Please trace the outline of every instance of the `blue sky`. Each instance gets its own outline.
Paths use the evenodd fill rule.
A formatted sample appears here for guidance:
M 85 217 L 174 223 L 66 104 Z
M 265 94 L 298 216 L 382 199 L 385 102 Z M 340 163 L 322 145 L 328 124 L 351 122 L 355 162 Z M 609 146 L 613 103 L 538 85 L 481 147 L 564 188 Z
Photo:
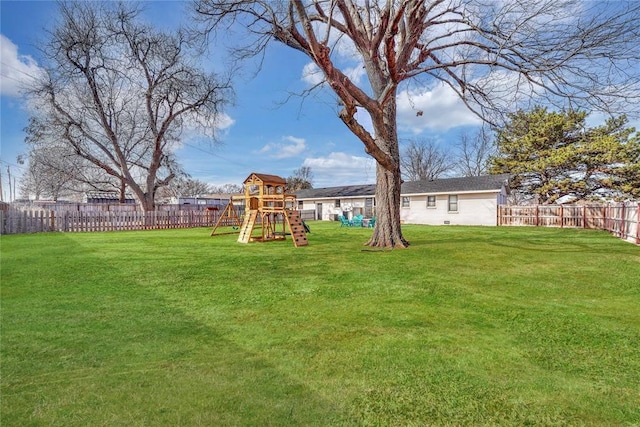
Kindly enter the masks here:
M 373 160 L 364 153 L 363 145 L 337 118 L 338 109 L 330 92 L 316 94 L 306 98 L 294 97 L 287 100 L 289 93 L 300 93 L 311 86 L 314 76 L 305 73 L 310 61 L 303 55 L 289 48 L 273 43 L 260 70 L 255 77 L 251 68 L 237 77 L 234 84 L 236 95 L 235 104 L 226 111 L 230 125 L 222 132 L 219 145 L 213 146 L 195 139 L 185 140 L 177 155 L 184 168 L 192 177 L 217 185 L 229 183 L 239 184 L 252 172 L 268 173 L 287 177 L 300 166 L 311 166 L 315 187 L 375 182 L 375 168 Z M 47 37 L 44 29 L 52 25 L 57 3 L 49 1 L 1 1 L 0 5 L 1 81 L 1 131 L 0 168 L 5 188 L 8 165 L 13 176 L 19 175 L 22 169 L 15 160 L 18 155 L 26 152 L 23 129 L 29 120 L 24 101 L 17 91 L 20 81 L 36 70 L 41 60 L 38 45 Z M 445 145 L 454 143 L 463 131 L 474 131 L 479 124 L 477 118 L 465 110 L 464 106 L 442 87 L 431 87 L 407 97 L 399 96 L 398 115 L 400 139 L 430 137 Z M 146 2 L 145 19 L 166 28 L 172 28 L 187 18 L 185 2 Z M 217 68 L 213 54 L 205 59 L 205 66 Z M 418 110 L 424 111 L 421 116 L 415 115 Z

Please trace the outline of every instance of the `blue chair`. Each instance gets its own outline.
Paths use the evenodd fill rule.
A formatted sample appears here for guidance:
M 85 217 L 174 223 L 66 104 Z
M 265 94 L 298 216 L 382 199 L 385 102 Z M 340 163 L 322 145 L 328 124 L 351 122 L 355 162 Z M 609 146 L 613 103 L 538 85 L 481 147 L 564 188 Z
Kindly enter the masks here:
M 370 219 L 368 224 L 368 228 L 373 228 L 375 226 L 376 218 L 374 217 Z
M 363 215 L 356 215 L 352 220 L 351 222 L 352 226 L 357 227 L 362 227 L 363 225 Z
M 351 222 L 346 218 L 342 215 L 339 215 L 338 218 L 339 219 L 341 223 L 341 227 L 348 227 L 352 226 Z

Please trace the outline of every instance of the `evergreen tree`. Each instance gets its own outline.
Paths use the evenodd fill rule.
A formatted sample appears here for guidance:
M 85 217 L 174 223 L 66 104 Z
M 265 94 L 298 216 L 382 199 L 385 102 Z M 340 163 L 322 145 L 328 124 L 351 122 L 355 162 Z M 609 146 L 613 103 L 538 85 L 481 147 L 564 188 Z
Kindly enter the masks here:
M 611 118 L 604 125 L 593 128 L 586 128 L 587 112 L 575 111 L 552 112 L 543 107 L 537 107 L 528 112 L 521 110 L 509 116 L 509 122 L 497 132 L 496 142 L 498 153 L 491 161 L 491 173 L 509 173 L 513 175 L 512 188 L 538 197 L 541 203 L 552 203 L 564 196 L 572 196 L 574 200 L 593 199 L 615 199 L 639 197 L 640 163 L 640 139 L 634 128 L 626 127 L 627 121 L 625 116 Z

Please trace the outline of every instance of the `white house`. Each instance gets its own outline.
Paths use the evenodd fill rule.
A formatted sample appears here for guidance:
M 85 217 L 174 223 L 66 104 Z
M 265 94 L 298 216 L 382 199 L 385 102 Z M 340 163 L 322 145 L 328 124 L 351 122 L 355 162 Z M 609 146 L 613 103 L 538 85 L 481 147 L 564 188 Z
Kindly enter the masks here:
M 432 180 L 404 182 L 401 189 L 401 220 L 407 224 L 454 225 L 497 225 L 497 205 L 506 203 L 509 190 L 508 186 L 509 174 L 472 177 L 450 178 Z M 353 186 L 332 187 L 297 191 L 298 210 L 314 210 L 316 219 L 327 220 L 336 220 L 338 215 L 344 215 L 349 218 L 361 213 L 366 219 L 375 216 L 375 185 L 357 185 Z

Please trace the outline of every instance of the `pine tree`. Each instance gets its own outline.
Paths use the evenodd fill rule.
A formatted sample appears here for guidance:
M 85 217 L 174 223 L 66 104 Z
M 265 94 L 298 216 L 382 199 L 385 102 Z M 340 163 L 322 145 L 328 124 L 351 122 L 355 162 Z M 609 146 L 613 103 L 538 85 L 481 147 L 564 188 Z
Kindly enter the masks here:
M 513 175 L 512 187 L 530 195 L 537 195 L 541 203 L 552 203 L 565 196 L 570 196 L 573 200 L 596 199 L 620 199 L 640 196 L 640 139 L 634 128 L 626 127 L 627 121 L 625 116 L 610 118 L 604 125 L 593 128 L 586 128 L 587 113 L 582 111 L 552 112 L 543 107 L 537 107 L 528 112 L 522 110 L 510 115 L 508 124 L 498 131 L 496 141 L 498 153 L 492 160 L 491 172 L 496 173 L 509 173 Z

